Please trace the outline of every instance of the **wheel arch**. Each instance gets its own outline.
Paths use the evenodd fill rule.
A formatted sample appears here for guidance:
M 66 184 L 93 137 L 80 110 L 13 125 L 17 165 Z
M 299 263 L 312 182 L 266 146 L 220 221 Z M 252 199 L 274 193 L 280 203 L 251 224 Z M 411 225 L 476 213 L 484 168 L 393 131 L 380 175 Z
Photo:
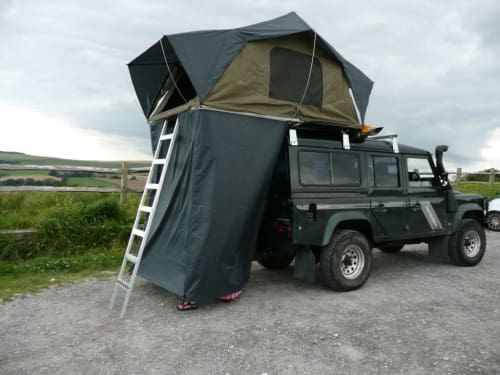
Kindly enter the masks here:
M 476 221 L 481 224 L 484 222 L 484 213 L 480 206 L 476 204 L 472 203 L 468 203 L 466 204 L 460 205 L 456 214 L 453 221 L 453 232 L 457 231 L 460 226 L 461 222 L 465 219 L 472 219 Z
M 361 212 L 343 212 L 343 213 L 332 215 L 329 220 L 325 228 L 323 235 L 321 247 L 327 245 L 330 241 L 334 232 L 340 229 L 349 229 L 358 231 L 364 235 L 368 240 L 369 242 L 373 243 L 373 230 L 369 220 L 365 213 Z

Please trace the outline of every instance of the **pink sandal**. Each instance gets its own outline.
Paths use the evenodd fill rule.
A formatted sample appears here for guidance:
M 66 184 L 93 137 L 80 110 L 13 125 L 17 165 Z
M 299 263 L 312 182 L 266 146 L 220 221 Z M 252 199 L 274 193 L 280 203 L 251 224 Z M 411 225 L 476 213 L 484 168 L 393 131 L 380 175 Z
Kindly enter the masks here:
M 176 306 L 178 310 L 181 311 L 193 310 L 198 308 L 198 306 L 195 302 L 189 301 L 185 301 Z
M 226 295 L 222 296 L 219 299 L 224 302 L 229 302 L 234 300 L 240 296 L 242 292 L 241 293 L 241 290 L 236 292 Z

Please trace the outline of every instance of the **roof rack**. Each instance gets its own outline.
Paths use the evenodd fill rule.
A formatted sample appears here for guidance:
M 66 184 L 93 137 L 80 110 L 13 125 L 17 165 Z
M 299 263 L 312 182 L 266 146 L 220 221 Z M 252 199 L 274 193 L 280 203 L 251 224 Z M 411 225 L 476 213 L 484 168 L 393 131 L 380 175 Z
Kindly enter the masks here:
M 392 144 L 392 148 L 394 153 L 399 153 L 399 147 L 397 139 L 398 135 L 394 133 L 389 133 L 391 134 L 372 136 L 365 136 L 361 137 L 365 139 L 376 140 L 390 140 Z M 341 129 L 340 133 L 342 137 L 342 145 L 343 149 L 347 150 L 351 150 L 351 136 L 348 129 Z M 290 145 L 297 146 L 298 142 L 297 132 L 296 128 L 289 128 L 289 141 Z M 354 139 L 359 139 L 357 138 L 355 137 Z
M 383 135 L 377 136 L 373 136 L 369 137 L 369 139 L 374 140 L 379 140 L 390 139 L 392 142 L 392 146 L 394 154 L 395 153 L 399 153 L 399 148 L 397 140 L 397 134 L 392 133 L 392 134 Z

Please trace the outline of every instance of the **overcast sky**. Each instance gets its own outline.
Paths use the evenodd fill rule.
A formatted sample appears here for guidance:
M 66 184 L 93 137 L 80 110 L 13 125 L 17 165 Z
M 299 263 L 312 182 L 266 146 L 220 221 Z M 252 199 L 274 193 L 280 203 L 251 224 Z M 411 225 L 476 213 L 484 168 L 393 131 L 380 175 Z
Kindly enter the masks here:
M 445 163 L 449 168 L 462 167 L 468 171 L 500 166 L 500 10 L 500 0 L 403 1 L 399 0 L 365 1 L 326 1 L 214 0 L 209 1 L 69 0 L 0 0 L 0 150 L 68 158 L 129 160 L 150 158 L 149 131 L 132 89 L 126 64 L 166 34 L 196 30 L 234 28 L 267 20 L 294 11 L 327 40 L 347 59 L 367 74 L 375 82 L 365 122 L 384 126 L 384 131 L 398 133 L 400 142 L 432 150 L 436 144 L 448 144 L 450 148 Z

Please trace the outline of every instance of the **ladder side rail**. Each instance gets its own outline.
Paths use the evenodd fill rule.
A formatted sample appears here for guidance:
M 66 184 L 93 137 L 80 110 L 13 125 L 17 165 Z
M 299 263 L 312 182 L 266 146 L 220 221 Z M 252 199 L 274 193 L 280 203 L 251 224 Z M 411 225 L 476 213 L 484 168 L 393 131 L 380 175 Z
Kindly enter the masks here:
M 153 220 L 159 200 L 159 196 L 163 186 L 164 181 L 172 153 L 176 138 L 177 138 L 178 122 L 176 122 L 172 138 L 168 147 L 167 156 L 166 156 L 164 165 L 161 173 L 160 178 L 158 183 L 160 187 L 156 192 L 155 197 L 153 201 L 152 207 L 152 211 L 149 216 L 144 230 L 145 234 L 141 243 L 138 254 L 136 256 L 140 259 L 142 258 L 142 254 L 145 247 L 145 243 L 149 236 L 149 234 Z M 157 148 L 158 150 L 161 146 L 159 144 Z
M 153 199 L 153 203 L 150 207 L 149 215 L 146 220 L 146 226 L 142 235 L 138 235 L 136 230 L 139 224 L 141 215 L 141 207 L 145 207 L 146 198 L 150 189 L 144 189 L 132 231 L 122 264 L 117 282 L 116 281 L 111 303 L 111 309 L 115 301 L 118 288 L 124 283 L 127 287 L 126 295 L 122 305 L 120 320 L 124 317 L 132 291 L 142 257 L 152 224 L 154 214 L 159 200 L 158 198 L 162 188 L 172 153 L 175 141 L 177 137 L 178 129 L 178 120 L 177 120 L 171 137 L 165 134 L 168 127 L 167 121 L 165 121 L 158 142 L 146 184 L 151 184 L 155 171 L 154 165 L 163 165 L 155 195 Z M 134 242 L 134 237 L 141 237 L 139 248 L 136 255 L 132 257 L 134 266 L 128 284 L 123 281 L 123 277 L 127 263 L 131 261 L 128 255 L 132 255 L 130 251 Z M 169 141 L 167 148 L 167 154 L 165 159 L 159 159 L 161 151 L 162 145 L 164 141 Z M 162 160 L 162 163 L 158 163 L 157 160 Z
M 159 199 L 158 199 L 163 186 L 164 181 L 172 153 L 172 152 L 177 136 L 179 124 L 177 119 L 174 129 L 172 137 L 169 144 L 167 154 L 165 158 L 165 162 L 162 170 L 159 182 L 160 187 L 156 192 L 152 207 L 152 211 L 148 218 L 144 232 L 144 236 L 141 241 L 138 253 L 136 256 L 138 260 L 133 269 L 129 284 L 129 288 L 127 291 L 120 315 L 120 320 L 124 317 L 132 291 L 145 247 L 153 221 Z M 159 154 L 159 150 L 161 147 L 161 142 L 159 141 L 155 155 L 155 159 Z M 167 121 L 165 124 L 161 134 L 162 136 L 167 126 Z
M 134 243 L 134 239 L 138 236 L 134 233 L 134 229 L 138 228 L 139 222 L 140 222 L 141 212 L 140 207 L 145 205 L 146 200 L 148 195 L 148 189 L 144 189 L 141 198 L 134 222 L 128 242 L 127 246 L 118 275 L 114 288 L 110 304 L 110 309 L 113 308 L 116 300 L 118 289 L 120 286 L 119 284 L 123 282 L 129 289 L 135 280 L 134 272 L 132 272 L 132 276 L 128 283 L 124 282 L 123 277 L 126 271 L 127 263 L 129 263 L 126 255 L 131 254 L 131 250 Z M 155 160 L 159 154 L 163 143 L 159 140 L 154 154 L 153 161 Z M 152 161 L 150 170 L 146 181 L 150 184 L 151 179 L 154 174 L 154 165 Z M 164 134 L 168 126 L 165 120 L 162 127 L 161 135 Z M 144 241 L 145 235 L 141 241 L 141 245 Z M 134 264 L 134 271 L 138 268 Z M 127 289 L 127 295 L 129 294 Z

